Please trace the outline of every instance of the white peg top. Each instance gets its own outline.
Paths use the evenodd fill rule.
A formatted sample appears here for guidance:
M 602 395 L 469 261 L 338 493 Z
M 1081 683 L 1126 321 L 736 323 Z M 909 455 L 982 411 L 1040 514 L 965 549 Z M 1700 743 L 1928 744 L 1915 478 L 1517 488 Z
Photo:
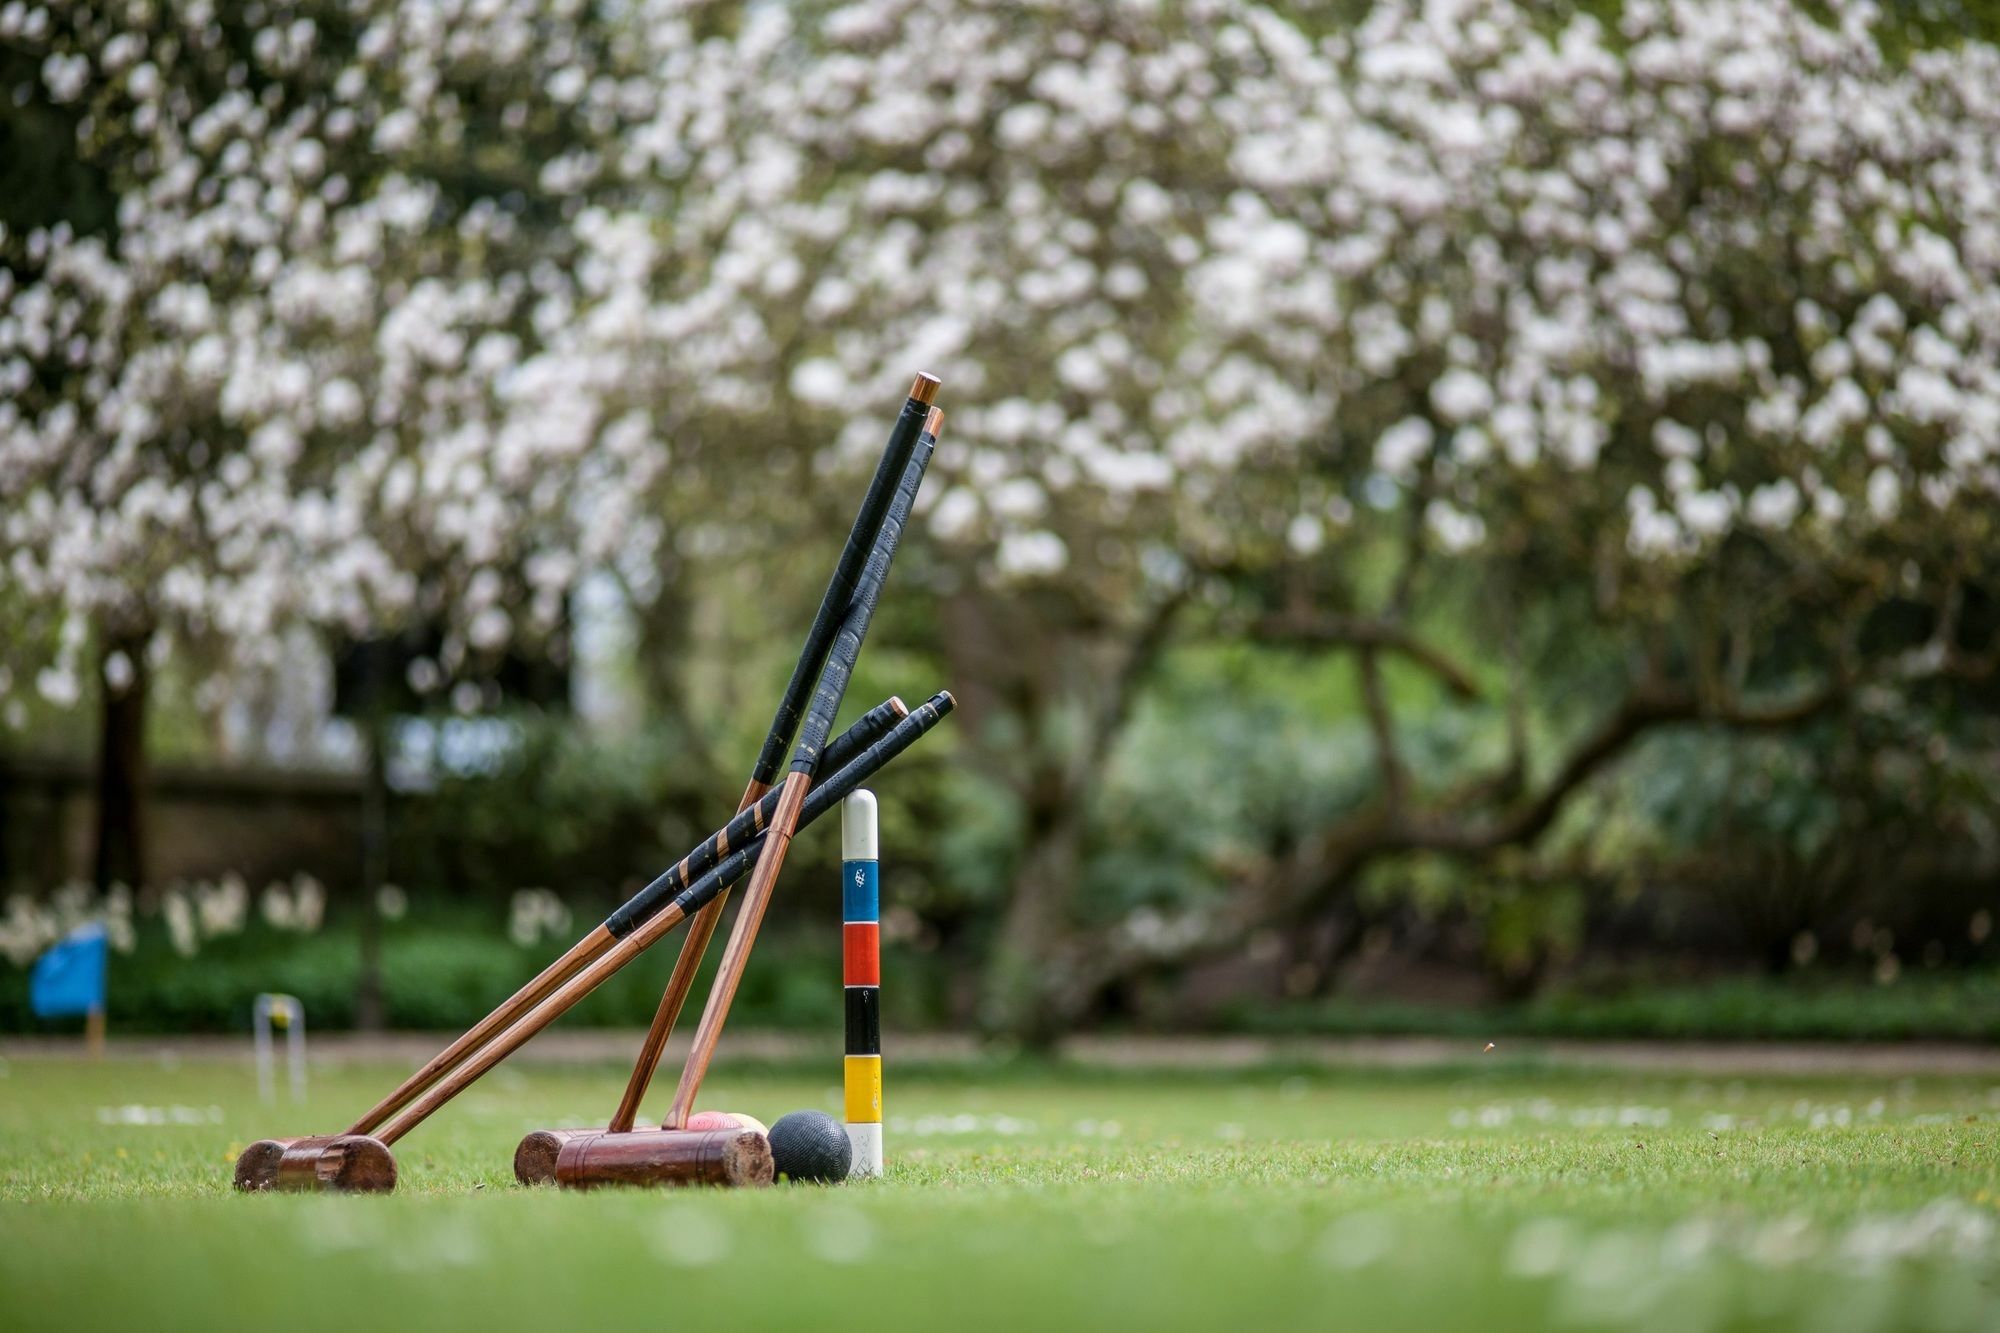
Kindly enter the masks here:
M 877 801 L 873 793 L 866 789 L 857 789 L 841 803 L 842 860 L 877 860 L 879 855 Z

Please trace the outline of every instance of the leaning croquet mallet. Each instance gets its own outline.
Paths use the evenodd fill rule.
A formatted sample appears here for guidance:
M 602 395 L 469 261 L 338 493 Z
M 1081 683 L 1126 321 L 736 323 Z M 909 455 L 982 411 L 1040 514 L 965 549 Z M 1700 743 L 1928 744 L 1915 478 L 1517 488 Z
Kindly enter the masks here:
M 522 1140 L 515 1157 L 516 1177 L 524 1184 L 561 1183 L 569 1186 L 604 1182 L 592 1177 L 597 1161 L 589 1146 L 593 1139 L 618 1138 L 633 1146 L 620 1148 L 620 1163 L 629 1163 L 647 1141 L 663 1141 L 688 1132 L 684 1129 L 636 1129 L 620 1133 L 597 1129 L 538 1130 Z M 761 840 L 734 853 L 646 926 L 646 932 L 672 928 L 661 924 L 671 918 L 686 917 L 757 863 L 763 844 Z M 858 761 L 812 791 L 805 803 L 801 826 L 811 823 L 858 787 L 869 764 Z M 952 710 L 954 702 L 948 692 L 941 692 L 920 706 L 880 745 L 884 748 L 905 747 Z M 518 1037 L 523 1040 L 560 1013 L 560 996 L 522 1022 L 529 1030 Z M 502 1059 L 506 1052 L 484 1052 L 446 1082 L 463 1084 L 478 1076 L 477 1062 Z M 442 1085 L 426 1097 L 447 1097 L 459 1089 Z M 428 1110 L 422 1100 L 405 1115 L 418 1115 Z M 630 1183 L 636 1178 L 627 1172 L 617 1178 Z M 518 1044 L 512 1032 L 505 1040 Z
M 508 1000 L 404 1082 L 350 1127 L 349 1135 L 366 1136 L 498 1034 L 602 956 L 643 923 L 665 899 L 702 874 L 729 846 L 765 825 L 776 804 L 761 800 L 792 742 L 811 682 L 819 676 L 874 545 L 894 492 L 917 442 L 940 381 L 923 373 L 913 383 L 800 656 L 738 814 L 753 816 L 751 825 L 741 826 L 735 821 L 634 898 Z M 668 994 L 685 993 L 700 958 L 700 948 L 680 959 Z M 238 1188 L 257 1188 L 244 1182 L 264 1178 L 263 1164 L 247 1154 L 237 1173 Z M 282 1178 L 303 1188 L 316 1188 L 312 1179 L 295 1172 Z M 703 946 L 713 929 L 719 905 L 701 924 Z M 662 1012 L 678 1009 L 679 1001 L 663 1001 Z M 374 1188 L 393 1188 L 393 1161 L 385 1184 Z M 862 723 L 879 721 L 872 711 Z
M 237 1161 L 238 1189 L 302 1188 L 393 1189 L 395 1169 L 387 1148 L 705 904 L 748 870 L 765 845 L 761 835 L 733 852 L 614 947 L 410 1103 L 374 1137 L 367 1139 L 390 1164 L 387 1181 L 370 1185 L 365 1175 L 333 1180 L 319 1158 L 352 1148 L 348 1141 L 364 1136 L 346 1135 L 267 1141 L 251 1145 Z M 810 824 L 932 728 L 954 705 L 949 693 L 940 692 L 899 722 L 891 731 L 847 764 L 836 777 L 805 806 L 801 822 Z
M 877 803 L 872 791 L 857 790 L 842 805 L 842 886 L 843 976 L 845 1045 L 843 1066 L 845 1131 L 852 1148 L 849 1176 L 865 1178 L 883 1175 L 881 1006 L 880 995 L 879 829 Z
M 393 1189 L 396 1166 L 385 1145 L 369 1133 L 513 1022 L 556 991 L 608 948 L 633 932 L 682 890 L 708 872 L 730 848 L 748 844 L 768 821 L 777 799 L 770 795 L 739 815 L 629 900 L 543 972 L 427 1064 L 341 1136 L 262 1140 L 249 1146 L 239 1158 L 235 1174 L 237 1187 L 248 1190 L 270 1188 L 375 1191 Z M 870 710 L 826 750 L 829 766 L 841 769 L 889 733 L 909 710 L 894 697 Z M 338 1153 L 328 1154 L 323 1145 L 341 1143 Z
M 884 522 L 877 554 L 880 570 L 872 559 L 822 674 L 788 774 L 780 790 L 780 800 L 715 977 L 663 1128 L 676 1129 L 684 1126 L 714 1054 L 796 827 L 798 812 L 811 785 L 821 743 L 839 707 L 882 588 L 941 430 L 942 412 L 933 407 Z
M 842 642 L 847 645 L 847 660 L 843 666 L 831 655 L 814 700 L 816 709 L 828 702 L 821 697 L 831 691 L 831 707 L 836 711 L 875 602 L 879 596 L 936 444 L 943 413 L 932 407 L 885 516 L 882 528 L 843 625 Z M 660 1057 L 693 978 L 686 947 L 635 1062 L 619 1107 L 608 1128 L 618 1133 L 631 1129 L 639 1105 L 655 1073 Z M 811 727 L 800 742 L 800 757 L 809 756 L 812 744 Z M 856 628 L 850 643 L 847 637 L 847 623 Z M 680 1127 L 670 1115 L 667 1128 Z M 695 1050 L 702 1048 L 698 1033 Z
M 793 741 L 812 683 L 820 674 L 859 580 L 941 382 L 934 375 L 917 375 L 896 420 L 784 692 L 739 809 L 739 814 L 768 791 Z M 683 862 L 681 882 L 660 893 L 658 880 L 453 1044 L 430 1061 L 351 1126 L 349 1133 L 368 1134 L 483 1044 L 612 947 L 666 899 L 704 872 Z M 690 945 L 700 936 L 691 958 L 685 948 L 667 991 L 685 993 L 719 913 L 720 903 L 705 921 L 691 926 Z
M 881 535 L 813 700 L 813 713 L 803 730 L 794 769 L 780 793 L 807 788 L 811 768 L 805 757 L 837 708 L 932 454 L 942 414 L 933 410 L 892 504 Z M 706 1068 L 755 932 L 755 917 L 746 935 L 743 915 L 768 903 L 768 881 L 761 897 L 753 891 L 770 857 L 771 840 L 780 834 L 779 816 L 774 815 L 755 864 L 759 867 L 732 936 L 667 1121 L 659 1131 L 638 1131 L 617 1123 L 604 1133 L 636 1138 L 668 1136 L 685 1130 L 693 1094 Z M 634 1182 L 641 1145 L 622 1144 L 611 1159 L 601 1157 L 594 1145 L 594 1130 L 548 1130 L 529 1135 L 516 1150 L 516 1175 L 524 1183 L 554 1182 L 569 1185 L 601 1184 L 601 1172 L 614 1169 L 620 1182 Z M 663 1041 L 649 1041 L 642 1050 L 620 1109 L 635 1108 L 651 1078 Z M 803 802 L 808 812 L 821 808 L 834 791 L 823 785 L 813 788 Z M 663 1147 L 661 1183 L 672 1183 L 678 1156 Z M 913 720 L 933 709 L 950 710 L 951 696 L 941 693 L 912 715 Z M 856 784 L 835 780 L 835 787 L 851 792 Z
M 708 871 L 732 847 L 741 845 L 763 829 L 776 805 L 776 796 L 767 796 L 743 809 L 728 823 L 624 903 L 565 954 L 430 1061 L 348 1128 L 350 1134 L 368 1134 L 476 1050 L 639 926 L 672 897 Z M 863 715 L 827 752 L 841 764 L 881 737 L 908 711 L 900 699 L 891 698 Z
M 913 451 L 921 446 L 922 433 L 937 415 L 931 406 L 941 381 L 935 376 L 921 372 L 913 382 L 808 633 L 808 650 L 800 656 L 773 719 L 743 798 L 745 806 L 764 795 L 775 781 L 807 705 L 809 691 L 821 675 L 847 609 L 863 578 Z M 632 1129 L 642 1099 L 728 900 L 725 890 L 692 921 L 618 1107 L 608 1128 L 620 1132 Z

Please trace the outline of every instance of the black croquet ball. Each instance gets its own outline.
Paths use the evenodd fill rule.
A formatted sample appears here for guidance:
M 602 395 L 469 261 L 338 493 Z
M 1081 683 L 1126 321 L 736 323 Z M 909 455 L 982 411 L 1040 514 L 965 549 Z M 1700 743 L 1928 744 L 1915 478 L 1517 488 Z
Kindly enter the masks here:
M 770 1129 L 769 1139 L 776 1176 L 798 1182 L 837 1183 L 845 1180 L 851 1167 L 852 1153 L 851 1144 L 841 1123 L 822 1111 L 802 1110 L 783 1115 Z

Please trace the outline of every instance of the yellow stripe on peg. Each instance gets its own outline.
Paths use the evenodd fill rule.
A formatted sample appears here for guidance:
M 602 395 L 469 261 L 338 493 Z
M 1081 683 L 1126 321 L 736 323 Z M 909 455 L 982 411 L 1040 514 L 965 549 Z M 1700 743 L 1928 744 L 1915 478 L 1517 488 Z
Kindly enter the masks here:
M 851 1124 L 879 1124 L 881 1117 L 881 1058 L 877 1056 L 848 1056 L 844 1058 L 845 1118 Z

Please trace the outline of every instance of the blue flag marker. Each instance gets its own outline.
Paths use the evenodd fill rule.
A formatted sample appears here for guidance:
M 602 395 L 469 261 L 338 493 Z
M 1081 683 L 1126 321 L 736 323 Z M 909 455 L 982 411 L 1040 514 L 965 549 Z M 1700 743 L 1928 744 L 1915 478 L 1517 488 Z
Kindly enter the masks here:
M 35 963 L 30 978 L 30 1004 L 35 1017 L 50 1018 L 101 1013 L 106 1005 L 107 935 L 101 922 L 83 925 L 46 951 Z

